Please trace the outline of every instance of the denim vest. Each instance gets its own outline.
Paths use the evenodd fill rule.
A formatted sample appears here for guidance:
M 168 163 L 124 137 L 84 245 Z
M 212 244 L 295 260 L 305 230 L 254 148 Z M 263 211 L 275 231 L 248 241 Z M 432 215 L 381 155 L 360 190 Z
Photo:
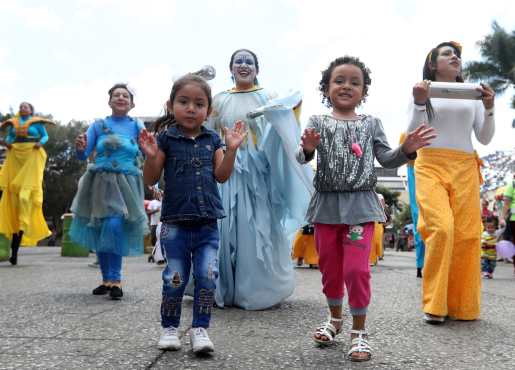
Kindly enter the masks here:
M 217 149 L 222 147 L 221 139 L 216 133 L 203 127 L 200 135 L 194 139 L 184 136 L 177 127 L 173 126 L 160 135 L 158 139 L 159 148 L 164 152 L 165 156 L 164 174 L 165 186 L 161 217 L 162 222 L 193 221 L 209 219 L 213 220 L 225 217 L 217 184 L 214 175 L 214 155 Z

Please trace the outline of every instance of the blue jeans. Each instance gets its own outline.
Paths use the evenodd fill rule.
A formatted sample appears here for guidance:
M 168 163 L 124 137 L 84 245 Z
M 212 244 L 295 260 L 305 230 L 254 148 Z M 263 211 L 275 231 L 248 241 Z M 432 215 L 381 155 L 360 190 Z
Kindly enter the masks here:
M 100 268 L 102 275 L 103 281 L 117 282 L 121 281 L 122 256 L 117 254 L 111 253 L 98 252 L 97 255 Z
M 481 260 L 481 268 L 482 272 L 484 272 L 493 273 L 495 269 L 496 265 L 496 260 L 491 260 L 483 258 Z
M 216 220 L 212 224 L 190 227 L 166 223 L 162 223 L 161 236 L 161 244 L 167 263 L 162 275 L 163 281 L 161 312 L 161 321 L 162 327 L 179 327 L 180 322 L 182 301 L 185 289 L 188 282 L 191 268 L 193 263 L 194 293 L 193 318 L 192 327 L 199 327 L 208 328 L 214 301 L 214 296 L 218 271 L 218 265 L 217 254 L 219 246 L 219 234 Z

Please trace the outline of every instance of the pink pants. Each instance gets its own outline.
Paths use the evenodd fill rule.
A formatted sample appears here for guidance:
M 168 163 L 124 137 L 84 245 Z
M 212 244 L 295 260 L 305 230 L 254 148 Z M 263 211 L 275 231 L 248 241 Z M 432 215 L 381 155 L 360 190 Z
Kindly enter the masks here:
M 327 298 L 329 305 L 340 305 L 344 296 L 344 284 L 347 288 L 352 316 L 366 314 L 371 296 L 369 257 L 374 230 L 374 223 L 370 222 L 360 225 L 351 225 L 339 224 L 335 225 L 315 223 L 315 238 L 316 246 L 319 256 L 319 265 L 322 275 L 323 291 Z

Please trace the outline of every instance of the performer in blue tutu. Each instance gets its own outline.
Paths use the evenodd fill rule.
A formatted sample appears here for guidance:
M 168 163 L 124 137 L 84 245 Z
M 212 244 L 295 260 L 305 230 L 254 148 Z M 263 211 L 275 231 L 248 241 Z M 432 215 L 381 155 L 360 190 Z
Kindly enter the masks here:
M 93 290 L 93 295 L 103 295 L 108 293 L 112 299 L 120 299 L 123 295 L 121 283 L 122 256 L 143 254 L 143 236 L 148 233 L 147 216 L 144 209 L 144 190 L 142 178 L 142 157 L 138 144 L 138 137 L 144 126 L 142 122 L 127 115 L 134 106 L 134 96 L 126 84 L 115 84 L 109 91 L 109 105 L 112 110 L 112 115 L 95 121 L 88 129 L 86 134 L 78 137 L 76 141 L 77 158 L 85 161 L 95 150 L 95 158 L 79 181 L 78 189 L 71 208 L 74 215 L 70 231 L 71 238 L 83 247 L 96 252 L 102 275 L 102 284 Z
M 259 86 L 256 76 L 259 72 L 259 63 L 256 55 L 251 50 L 239 49 L 232 54 L 229 65 L 235 85 L 232 89 L 220 93 L 214 97 L 213 112 L 207 125 L 221 134 L 224 127 L 232 128 L 236 121 L 243 120 L 249 131 L 247 139 L 239 148 L 233 173 L 229 180 L 220 186 L 221 198 L 228 217 L 220 221 L 219 279 L 216 294 L 217 306 L 235 306 L 249 310 L 265 309 L 278 304 L 292 294 L 295 285 L 290 246 L 295 232 L 304 223 L 304 217 L 309 201 L 309 192 L 298 174 L 298 165 L 293 157 L 289 158 L 285 146 L 285 140 L 297 140 L 300 135 L 300 129 L 295 118 L 282 124 L 292 124 L 291 131 L 295 133 L 289 138 L 275 130 L 265 115 L 255 116 L 250 113 L 270 102 L 273 97 L 269 91 Z

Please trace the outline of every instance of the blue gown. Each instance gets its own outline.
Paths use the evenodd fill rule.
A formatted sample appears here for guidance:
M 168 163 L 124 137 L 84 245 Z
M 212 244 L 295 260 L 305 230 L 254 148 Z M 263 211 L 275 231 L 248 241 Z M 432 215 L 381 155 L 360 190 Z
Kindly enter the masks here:
M 300 128 L 294 118 L 293 111 L 289 110 L 290 119 L 268 112 L 255 118 L 248 118 L 246 114 L 271 102 L 271 95 L 264 89 L 257 88 L 248 92 L 223 92 L 215 96 L 213 103 L 213 113 L 207 125 L 221 133 L 224 127 L 232 128 L 236 120 L 244 120 L 249 131 L 247 138 L 238 151 L 233 173 L 228 181 L 220 186 L 221 198 L 227 217 L 220 221 L 219 275 L 215 300 L 218 306 L 235 306 L 250 310 L 266 309 L 280 303 L 292 294 L 295 286 L 294 273 L 291 258 L 291 244 L 295 231 L 303 224 L 310 196 L 308 189 L 310 180 L 306 180 L 312 170 L 305 167 L 301 169 L 289 151 L 297 145 L 300 138 Z M 267 117 L 278 120 L 275 125 L 287 125 L 286 130 L 277 131 Z

